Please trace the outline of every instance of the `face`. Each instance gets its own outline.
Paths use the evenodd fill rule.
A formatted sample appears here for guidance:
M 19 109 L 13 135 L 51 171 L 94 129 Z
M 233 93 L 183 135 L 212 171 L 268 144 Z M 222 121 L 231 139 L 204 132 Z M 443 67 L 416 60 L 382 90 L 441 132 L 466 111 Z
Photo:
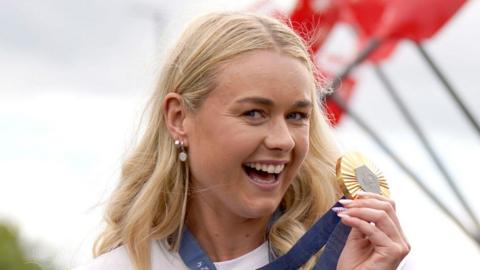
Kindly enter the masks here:
M 217 213 L 228 214 L 245 218 L 257 218 L 270 216 L 278 206 L 288 187 L 295 177 L 307 153 L 309 145 L 309 119 L 312 108 L 311 92 L 312 88 L 312 79 L 306 67 L 297 59 L 274 52 L 258 50 L 238 56 L 222 67 L 217 80 L 218 85 L 204 101 L 199 109 L 193 113 L 188 113 L 184 123 L 188 143 L 189 161 L 194 202 L 204 204 L 214 209 Z

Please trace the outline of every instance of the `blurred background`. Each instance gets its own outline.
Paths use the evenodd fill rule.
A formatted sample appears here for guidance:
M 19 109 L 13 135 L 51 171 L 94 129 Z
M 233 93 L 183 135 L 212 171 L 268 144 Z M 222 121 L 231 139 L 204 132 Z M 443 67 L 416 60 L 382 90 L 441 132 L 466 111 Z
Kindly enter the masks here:
M 51 0 L 38 1 L 16 0 L 0 0 L 0 269 L 67 269 L 90 260 L 93 241 L 102 227 L 103 204 L 117 182 L 122 159 L 133 142 L 145 102 L 152 88 L 163 57 L 190 19 L 206 12 L 217 10 L 249 10 L 281 17 L 300 9 L 298 0 L 246 1 L 141 0 L 79 1 Z M 471 235 L 479 234 L 470 216 L 480 216 L 479 175 L 480 136 L 468 121 L 419 53 L 417 43 L 399 37 L 396 49 L 380 61 L 370 61 L 357 67 L 348 79 L 353 85 L 346 90 L 349 107 L 369 125 L 405 164 L 441 201 Z M 460 269 L 480 265 L 480 244 L 473 240 L 426 196 L 413 179 L 392 160 L 350 116 L 344 114 L 334 126 L 342 150 L 357 150 L 369 155 L 387 176 L 404 230 L 412 246 L 411 253 L 406 259 L 402 269 Z M 480 1 L 473 0 L 465 2 L 435 34 L 421 40 L 421 44 L 454 87 L 464 104 L 475 118 L 480 119 L 480 92 L 477 80 L 480 76 Z M 352 22 L 345 18 L 334 23 L 317 54 L 316 61 L 332 74 L 340 72 L 362 49 Z M 460 192 L 472 211 L 469 215 L 454 196 L 443 176 L 393 102 L 374 68 L 379 66 L 395 87 Z M 313 0 L 314 11 L 318 13 L 334 1 Z M 418 8 L 417 15 L 429 14 L 432 10 Z M 435 0 L 439 4 L 447 0 Z

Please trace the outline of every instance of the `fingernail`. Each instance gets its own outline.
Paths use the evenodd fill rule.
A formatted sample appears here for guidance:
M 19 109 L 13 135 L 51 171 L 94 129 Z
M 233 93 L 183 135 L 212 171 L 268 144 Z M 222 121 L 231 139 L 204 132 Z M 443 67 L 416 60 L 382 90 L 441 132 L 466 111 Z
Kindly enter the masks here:
M 333 211 L 338 214 L 347 210 L 347 208 L 341 207 L 332 207 L 332 211 Z
M 350 199 L 339 199 L 341 200 L 337 201 L 343 205 L 346 205 L 351 203 L 354 201 Z
M 337 212 L 337 216 L 341 218 L 345 217 L 349 217 L 346 213 L 342 212 L 338 213 Z

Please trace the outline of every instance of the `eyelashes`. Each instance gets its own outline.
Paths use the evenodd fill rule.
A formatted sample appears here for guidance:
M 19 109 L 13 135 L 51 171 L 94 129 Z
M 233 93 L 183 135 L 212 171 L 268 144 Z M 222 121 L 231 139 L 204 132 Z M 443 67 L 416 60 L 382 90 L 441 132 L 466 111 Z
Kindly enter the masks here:
M 255 110 L 250 110 L 243 113 L 242 116 L 244 116 L 248 118 L 255 119 L 261 119 L 265 117 L 266 117 L 265 112 L 261 111 L 263 110 L 253 109 Z
M 258 109 L 252 109 L 254 110 L 249 110 L 242 113 L 242 116 L 252 120 L 262 120 L 266 118 L 267 118 L 267 114 L 265 111 Z M 286 119 L 288 120 L 299 121 L 309 120 L 310 116 L 309 113 L 303 112 L 291 112 L 286 115 Z
M 300 112 L 292 112 L 287 115 L 287 118 L 290 119 L 299 121 L 303 120 L 307 120 L 309 119 L 309 115 L 308 113 Z

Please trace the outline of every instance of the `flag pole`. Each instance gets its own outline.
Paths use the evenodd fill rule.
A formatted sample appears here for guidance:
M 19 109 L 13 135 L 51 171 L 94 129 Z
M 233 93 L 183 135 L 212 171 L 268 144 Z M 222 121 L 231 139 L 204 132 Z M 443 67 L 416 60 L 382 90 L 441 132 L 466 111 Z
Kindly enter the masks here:
M 401 170 L 409 176 L 420 189 L 448 218 L 454 222 L 467 237 L 477 244 L 477 248 L 480 248 L 480 233 L 475 234 L 468 230 L 464 224 L 449 210 L 435 194 L 430 191 L 430 190 L 418 176 L 411 170 L 408 167 L 393 151 L 369 125 L 356 113 L 350 109 L 346 103 L 337 93 L 333 92 L 331 96 L 333 100 L 366 134 L 370 136 L 370 137 L 383 152 L 393 160 Z
M 477 121 L 473 115 L 468 109 L 464 103 L 460 98 L 456 92 L 453 87 L 434 62 L 425 49 L 419 42 L 415 42 L 416 48 L 438 78 L 444 86 L 445 88 L 457 105 L 461 110 L 468 121 L 471 125 L 477 132 L 480 136 L 480 126 Z
M 363 50 L 360 51 L 354 59 L 354 60 L 349 63 L 339 74 L 334 77 L 328 88 L 327 87 L 328 92 L 334 92 L 339 87 L 341 83 L 352 71 L 355 67 L 359 65 L 365 60 L 366 60 L 369 55 L 380 46 L 381 42 L 380 38 L 371 38 L 367 43 Z
M 429 156 L 443 176 L 445 180 L 457 199 L 464 208 L 476 227 L 476 231 L 480 233 L 480 224 L 472 209 L 455 183 L 451 175 L 446 168 L 445 164 L 440 159 L 424 133 L 410 111 L 402 100 L 397 91 L 383 70 L 377 63 L 373 65 L 376 74 L 384 86 L 385 89 L 415 134 Z
M 340 85 L 344 78 L 346 78 L 351 71 L 365 60 L 366 60 L 371 53 L 380 46 L 382 40 L 378 38 L 371 38 L 362 51 L 355 57 L 353 61 L 349 64 L 336 76 L 332 80 L 326 88 L 327 91 L 322 91 L 324 96 L 321 96 L 322 101 L 326 95 L 330 95 L 333 101 L 369 136 L 384 152 L 388 156 L 409 176 L 420 189 L 435 204 L 439 207 L 441 211 L 457 225 L 465 235 L 475 242 L 480 249 L 480 231 L 475 234 L 469 231 L 466 227 L 441 201 L 435 194 L 431 192 L 428 188 L 413 171 L 408 168 L 402 161 L 381 138 L 360 116 L 351 110 L 346 103 L 335 91 Z

